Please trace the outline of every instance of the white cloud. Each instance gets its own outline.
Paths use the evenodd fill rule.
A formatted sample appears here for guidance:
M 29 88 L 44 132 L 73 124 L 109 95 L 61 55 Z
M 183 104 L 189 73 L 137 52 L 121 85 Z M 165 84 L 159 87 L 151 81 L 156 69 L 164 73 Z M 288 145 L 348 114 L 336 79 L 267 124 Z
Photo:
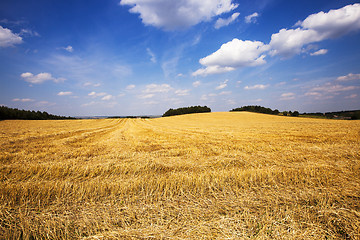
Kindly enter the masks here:
M 326 98 L 333 97 L 332 95 L 337 95 L 343 92 L 355 90 L 360 88 L 359 86 L 346 86 L 339 84 L 329 82 L 321 86 L 318 86 L 311 89 L 305 93 L 305 96 L 311 96 L 316 98 L 314 99 L 320 99 L 326 97 Z
M 154 94 L 145 94 L 147 95 L 142 95 L 138 97 L 142 99 L 147 99 L 152 98 L 156 95 Z
M 360 29 L 360 4 L 357 3 L 352 5 L 348 5 L 342 8 L 334 10 L 330 10 L 328 13 L 321 12 L 308 16 L 301 24 L 302 27 L 306 29 L 312 29 L 318 33 L 321 37 L 323 39 L 339 37 L 349 33 L 349 32 L 356 31 Z
M 312 91 L 317 92 L 318 92 L 335 93 L 345 91 L 354 90 L 358 88 L 357 86 L 345 86 L 338 84 L 337 84 L 328 83 L 323 86 L 316 87 L 312 89 Z
M 290 57 L 301 52 L 304 45 L 325 40 L 331 38 L 339 37 L 349 33 L 360 29 L 360 4 L 354 4 L 352 5 L 348 5 L 342 8 L 334 10 L 330 10 L 328 13 L 321 12 L 308 16 L 303 22 L 299 21 L 296 25 L 300 27 L 293 29 L 281 29 L 279 32 L 272 35 L 270 45 L 272 49 L 271 54 L 274 55 L 280 55 L 284 57 Z
M 224 82 L 220 83 L 220 85 L 216 87 L 216 90 L 220 90 L 228 86 L 227 85 L 228 80 L 226 79 Z
M 151 84 L 147 85 L 145 90 L 142 92 L 147 93 L 164 93 L 168 92 L 173 89 L 169 84 L 160 84 L 162 85 L 154 84 Z
M 196 81 L 192 83 L 193 87 L 198 87 L 202 84 L 201 83 L 200 81 Z
M 70 91 L 66 92 L 60 92 L 56 95 L 61 96 L 65 96 L 72 95 L 72 92 L 68 92 Z
M 270 54 L 274 56 L 279 54 L 284 57 L 290 57 L 301 52 L 304 45 L 312 42 L 316 42 L 322 40 L 316 31 L 309 29 L 304 29 L 299 28 L 295 29 L 281 29 L 277 34 L 272 34 L 270 44 L 272 50 L 271 50 Z
M 326 49 L 321 49 L 313 53 L 310 53 L 311 57 L 312 56 L 324 55 L 327 54 L 328 50 Z
M 137 86 L 133 84 L 131 84 L 129 85 L 124 89 L 129 90 L 131 90 L 135 88 Z
M 179 0 L 175 1 L 163 0 L 121 0 L 119 5 L 131 5 L 130 12 L 140 14 L 140 17 L 145 25 L 150 25 L 168 30 L 182 29 L 190 27 L 204 21 L 210 21 L 212 17 L 220 15 L 224 13 L 229 12 L 238 7 L 238 5 L 232 3 L 232 0 L 204 0 L 200 1 L 192 0 Z
M 256 23 L 256 20 L 259 15 L 257 12 L 254 13 L 245 17 L 245 22 L 248 23 Z
M 225 95 L 230 95 L 233 93 L 230 91 L 223 91 L 219 93 L 220 96 Z
M 317 96 L 321 95 L 319 92 L 309 91 L 303 95 L 308 96 Z
M 108 101 L 114 99 L 114 96 L 113 96 L 109 94 L 109 95 L 104 96 L 101 100 L 106 101 Z
M 186 90 L 182 90 L 178 89 L 180 90 L 176 90 L 175 93 L 177 96 L 185 96 L 189 95 L 189 91 L 191 90 L 185 89 Z
M 71 53 L 72 52 L 74 51 L 73 47 L 69 45 L 70 46 L 64 47 L 64 51 L 65 50 Z
M 16 98 L 11 101 L 18 102 L 31 102 L 36 101 L 34 99 L 24 98 L 22 99 Z
M 295 99 L 295 93 L 289 92 L 290 93 L 285 93 L 281 94 L 280 99 L 281 100 L 291 100 Z
M 98 87 L 102 85 L 99 83 L 94 83 L 96 84 L 89 82 L 87 82 L 82 85 L 86 87 L 89 86 Z
M 106 95 L 108 94 L 104 92 L 98 93 L 97 93 L 93 91 L 94 92 L 90 92 L 88 95 L 88 96 L 95 97 L 101 97 Z
M 338 77 L 337 80 L 340 81 L 347 81 L 356 80 L 360 80 L 360 73 L 358 74 L 349 73 L 348 75 Z
M 29 72 L 25 72 L 27 73 L 22 73 L 20 76 L 26 81 L 33 84 L 40 84 L 46 81 L 52 81 L 56 83 L 62 82 L 66 80 L 65 78 L 55 78 L 49 73 L 43 72 L 45 73 L 40 73 L 36 75 L 33 74 Z
M 208 67 L 199 69 L 192 73 L 192 76 L 205 76 L 213 74 L 218 74 L 233 71 L 236 69 L 232 67 L 228 67 L 212 66 L 206 66 Z
M 33 31 L 29 29 L 21 29 L 20 33 L 19 34 L 19 35 L 24 36 L 34 36 L 38 37 L 41 35 L 35 31 Z
M 208 56 L 199 60 L 200 64 L 207 67 L 204 69 L 200 69 L 193 73 L 193 76 L 201 75 L 205 76 L 209 74 L 222 73 L 232 71 L 238 68 L 250 66 L 256 66 L 261 65 L 266 63 L 265 59 L 264 61 L 265 55 L 261 55 L 270 48 L 262 42 L 256 41 L 243 41 L 235 38 L 231 41 L 224 44 L 220 47 L 220 49 Z
M 1 26 L 0 27 L 0 47 L 10 47 L 15 45 L 16 44 L 20 44 L 23 42 L 22 37 L 21 37 L 17 34 L 12 33 L 12 32 L 10 29 L 4 28 Z
M 152 52 L 150 48 L 145 49 L 147 50 L 147 52 L 151 58 L 150 57 L 151 62 L 156 63 L 157 61 L 155 54 Z
M 240 14 L 241 13 L 237 12 L 235 13 L 234 13 L 228 18 L 227 19 L 219 18 L 216 22 L 214 26 L 217 29 L 222 28 L 220 27 L 228 26 L 228 25 L 236 20 Z
M 269 87 L 269 85 L 257 84 L 256 85 L 250 86 L 245 86 L 244 89 L 247 90 L 254 90 L 258 89 L 261 90 L 265 89 Z

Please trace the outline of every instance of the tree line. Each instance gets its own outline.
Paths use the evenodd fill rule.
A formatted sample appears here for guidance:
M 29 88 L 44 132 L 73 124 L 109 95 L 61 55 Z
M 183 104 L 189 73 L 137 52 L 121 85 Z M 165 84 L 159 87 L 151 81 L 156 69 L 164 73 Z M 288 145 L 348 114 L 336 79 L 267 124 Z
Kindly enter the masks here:
M 193 106 L 189 107 L 185 107 L 174 109 L 171 108 L 162 115 L 164 117 L 178 115 L 188 114 L 195 113 L 200 113 L 211 112 L 211 110 L 209 107 L 205 106 Z
M 11 119 L 32 120 L 45 120 L 66 119 L 74 119 L 76 118 L 61 116 L 50 114 L 46 112 L 25 110 L 20 110 L 16 108 L 11 108 L 4 106 L 0 106 L 0 120 Z
M 281 112 L 277 109 L 273 110 L 270 108 L 268 108 L 256 105 L 251 105 L 247 106 L 244 106 L 230 110 L 230 112 L 239 111 L 244 111 L 261 113 L 268 114 L 278 115 L 289 116 L 299 116 L 299 112 L 297 111 L 291 112 L 293 111 L 285 111 Z

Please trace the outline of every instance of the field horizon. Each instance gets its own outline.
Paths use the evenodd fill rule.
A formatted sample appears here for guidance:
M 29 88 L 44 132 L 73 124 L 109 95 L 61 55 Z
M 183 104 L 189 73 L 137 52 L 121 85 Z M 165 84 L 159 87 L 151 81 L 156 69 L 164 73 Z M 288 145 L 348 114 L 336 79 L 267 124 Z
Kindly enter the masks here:
M 246 112 L 214 112 L 147 119 L 21 120 L 0 120 L 0 239 L 360 239 L 360 120 L 350 121 L 288 117 Z

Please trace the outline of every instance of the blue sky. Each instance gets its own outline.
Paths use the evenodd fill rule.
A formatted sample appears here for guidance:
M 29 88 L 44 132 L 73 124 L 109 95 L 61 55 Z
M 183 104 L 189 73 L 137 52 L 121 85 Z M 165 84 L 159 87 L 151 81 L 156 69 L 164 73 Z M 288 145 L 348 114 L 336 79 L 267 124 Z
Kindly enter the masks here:
M 21 109 L 38 110 L 68 116 L 161 114 L 170 108 L 198 105 L 207 105 L 214 111 L 225 111 L 245 105 L 260 105 L 274 109 L 307 112 L 319 112 L 360 109 L 360 4 L 355 1 L 322 0 L 300 1 L 272 0 L 146 0 L 37 0 L 33 1 L 17 0 L 1 0 L 0 8 L 0 104 Z

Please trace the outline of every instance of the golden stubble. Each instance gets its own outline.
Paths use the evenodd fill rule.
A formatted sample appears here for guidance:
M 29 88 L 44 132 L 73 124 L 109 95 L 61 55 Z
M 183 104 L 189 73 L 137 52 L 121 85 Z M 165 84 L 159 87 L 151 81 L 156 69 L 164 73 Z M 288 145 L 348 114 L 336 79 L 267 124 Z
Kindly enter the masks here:
M 155 119 L 56 120 L 50 121 L 0 121 L 0 239 L 263 239 L 360 239 L 360 121 L 346 121 L 284 117 L 242 112 L 194 114 Z

